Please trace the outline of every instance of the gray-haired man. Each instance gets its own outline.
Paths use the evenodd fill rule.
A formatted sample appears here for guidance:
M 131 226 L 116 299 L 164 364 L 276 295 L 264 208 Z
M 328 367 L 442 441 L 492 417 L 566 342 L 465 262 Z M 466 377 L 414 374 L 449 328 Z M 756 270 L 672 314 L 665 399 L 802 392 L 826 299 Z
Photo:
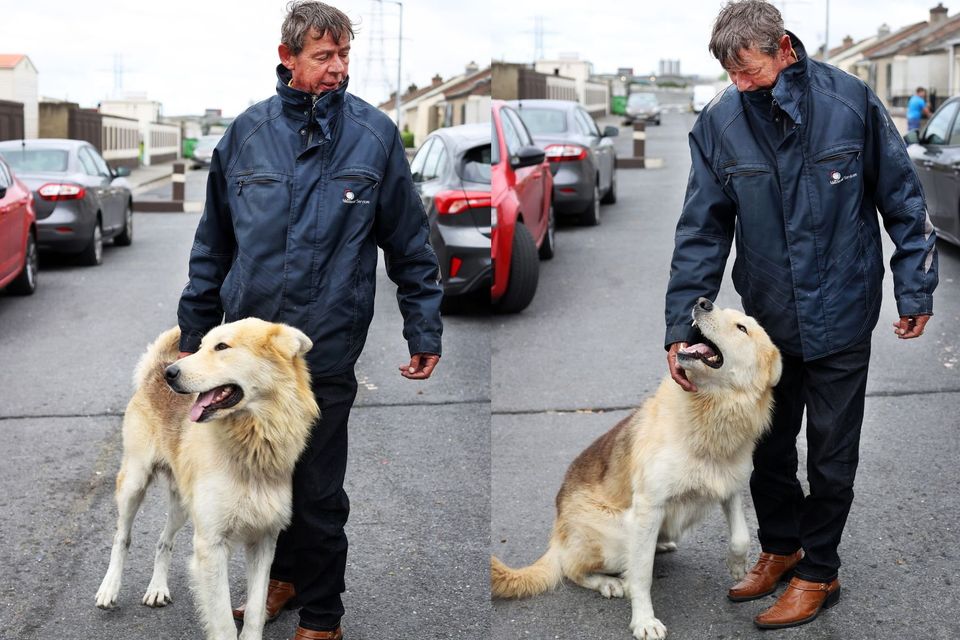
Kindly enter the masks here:
M 267 601 L 267 615 L 273 620 L 283 608 L 301 608 L 295 640 L 339 640 L 347 546 L 344 528 L 350 505 L 343 488 L 347 451 L 347 421 L 358 388 L 353 367 L 362 349 L 373 313 L 378 246 L 383 249 L 388 275 L 395 283 L 411 360 L 399 368 L 407 379 L 428 379 L 440 357 L 441 335 L 439 271 L 423 209 L 414 187 L 396 126 L 381 112 L 346 92 L 353 24 L 343 12 L 320 2 L 299 1 L 289 4 L 279 48 L 277 95 L 248 109 L 233 122 L 212 156 L 205 208 L 190 257 L 189 279 L 178 308 L 182 353 L 195 352 L 204 333 L 221 322 L 252 316 L 297 326 L 315 343 L 307 357 L 321 414 L 294 474 L 292 524 L 278 538 Z M 241 606 L 233 615 L 242 620 L 245 610 Z
M 725 5 L 715 23 L 709 47 L 734 83 L 703 110 L 690 135 L 692 168 L 676 240 L 666 301 L 668 364 L 673 379 L 687 391 L 696 392 L 677 362 L 676 353 L 696 337 L 690 326 L 689 310 L 700 296 L 716 299 L 731 243 L 736 239 L 737 257 L 732 276 L 745 310 L 758 319 L 783 353 L 783 376 L 775 391 L 776 408 L 770 432 L 758 443 L 750 485 L 759 523 L 760 559 L 743 580 L 728 591 L 731 601 L 755 600 L 775 592 L 779 579 L 796 574 L 775 604 L 754 619 L 760 628 L 783 628 L 808 622 L 839 599 L 838 547 L 852 500 L 872 334 L 879 317 L 883 268 L 878 209 L 896 250 L 891 261 L 899 318 L 893 327 L 901 339 L 920 337 L 932 312 L 932 295 L 938 281 L 935 239 L 920 186 L 899 134 L 875 94 L 859 79 L 807 57 L 801 41 L 785 30 L 776 7 L 761 0 L 744 0 Z M 798 464 L 796 440 L 806 411 L 809 495 L 805 496 L 796 476 Z

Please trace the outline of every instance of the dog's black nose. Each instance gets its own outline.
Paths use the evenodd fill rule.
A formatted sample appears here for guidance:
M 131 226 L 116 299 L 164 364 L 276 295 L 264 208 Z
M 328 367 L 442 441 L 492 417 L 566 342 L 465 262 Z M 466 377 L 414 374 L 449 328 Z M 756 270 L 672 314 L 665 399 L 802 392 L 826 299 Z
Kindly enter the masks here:
M 176 364 L 172 364 L 165 369 L 164 374 L 167 381 L 172 381 L 177 379 L 180 374 L 180 368 Z
M 713 307 L 713 303 L 707 298 L 702 297 L 698 299 L 697 306 L 704 311 L 708 312 L 712 311 Z

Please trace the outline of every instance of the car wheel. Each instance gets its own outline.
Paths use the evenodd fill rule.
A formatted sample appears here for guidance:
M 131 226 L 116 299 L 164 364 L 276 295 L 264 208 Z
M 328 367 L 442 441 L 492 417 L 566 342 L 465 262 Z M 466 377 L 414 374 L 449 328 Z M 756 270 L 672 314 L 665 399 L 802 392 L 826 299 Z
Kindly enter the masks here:
M 656 125 L 659 126 L 661 125 L 661 121 L 660 117 L 658 117 L 655 122 Z
M 98 218 L 94 226 L 90 241 L 86 248 L 80 253 L 79 258 L 81 264 L 89 266 L 96 266 L 102 264 L 103 242 L 101 223 Z
M 600 224 L 600 199 L 599 186 L 595 182 L 593 190 L 593 196 L 589 204 L 581 213 L 579 217 L 580 224 L 586 226 L 596 226 Z
M 500 313 L 516 313 L 521 311 L 529 305 L 533 298 L 537 288 L 539 273 L 539 262 L 537 254 L 537 248 L 531 234 L 523 224 L 518 222 L 515 226 L 508 284 L 506 291 L 500 300 L 496 308 Z
M 617 202 L 617 171 L 616 166 L 614 166 L 611 178 L 611 185 L 607 193 L 606 193 L 601 201 L 602 204 L 613 204 Z
M 39 262 L 37 247 L 32 232 L 28 236 L 24 265 L 22 270 L 15 280 L 13 280 L 7 289 L 11 293 L 17 295 L 30 295 L 35 292 L 37 284 L 37 278 Z
M 555 217 L 553 204 L 551 203 L 548 214 L 547 229 L 543 240 L 539 249 L 539 258 L 543 260 L 548 260 L 553 258 L 555 254 Z
M 128 246 L 132 244 L 133 238 L 133 212 L 129 200 L 125 206 L 124 215 L 124 229 L 114 240 L 114 244 L 118 246 Z

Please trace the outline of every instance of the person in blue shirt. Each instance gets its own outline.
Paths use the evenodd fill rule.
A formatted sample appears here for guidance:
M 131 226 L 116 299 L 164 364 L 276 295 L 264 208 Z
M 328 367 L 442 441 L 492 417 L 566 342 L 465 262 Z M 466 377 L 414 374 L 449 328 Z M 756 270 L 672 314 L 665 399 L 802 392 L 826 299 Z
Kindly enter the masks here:
M 926 90 L 922 87 L 918 87 L 915 94 L 909 99 L 907 107 L 907 131 L 919 129 L 922 117 L 930 117 L 931 113 L 927 105 L 926 96 Z

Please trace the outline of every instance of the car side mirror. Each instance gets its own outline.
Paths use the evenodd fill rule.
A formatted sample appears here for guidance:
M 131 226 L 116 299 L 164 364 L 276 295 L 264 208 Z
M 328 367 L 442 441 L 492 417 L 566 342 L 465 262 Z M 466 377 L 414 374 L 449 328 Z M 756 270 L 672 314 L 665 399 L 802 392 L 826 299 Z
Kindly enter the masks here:
M 7 188 L 6 186 L 0 186 L 0 199 L 2 199 L 6 196 Z
M 619 136 L 619 129 L 614 126 L 606 126 L 602 133 L 602 137 L 607 138 L 611 138 Z
M 120 166 L 122 167 L 111 168 L 111 173 L 113 178 L 126 177 L 131 176 L 131 170 L 127 167 Z
M 545 152 L 537 146 L 525 146 L 518 151 L 517 155 L 511 158 L 511 167 L 515 169 L 537 165 L 542 163 L 545 158 Z
M 549 168 L 551 175 L 555 177 L 558 172 L 560 167 L 560 163 L 551 161 L 549 164 Z
M 907 145 L 914 144 L 919 144 L 920 141 L 919 130 L 912 130 L 902 137 Z

